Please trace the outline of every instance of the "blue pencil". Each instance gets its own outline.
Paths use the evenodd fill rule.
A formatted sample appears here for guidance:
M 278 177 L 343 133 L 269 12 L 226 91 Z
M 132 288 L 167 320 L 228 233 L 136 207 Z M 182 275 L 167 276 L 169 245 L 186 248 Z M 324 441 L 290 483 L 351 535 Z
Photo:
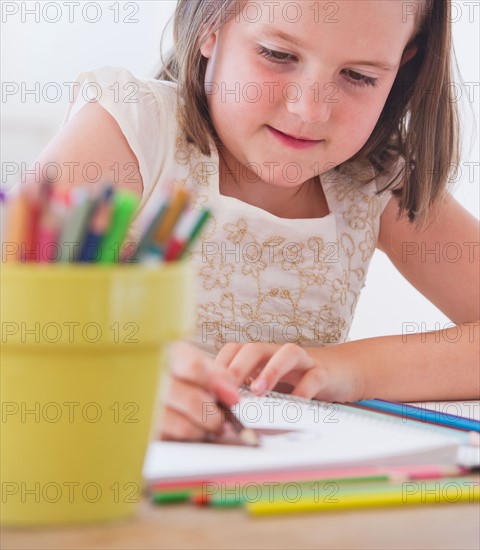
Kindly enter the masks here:
M 480 421 L 459 416 L 421 408 L 404 403 L 392 402 L 379 399 L 374 399 L 370 400 L 362 400 L 354 402 L 354 404 L 381 411 L 395 414 L 400 416 L 447 426 L 464 430 L 480 432 Z

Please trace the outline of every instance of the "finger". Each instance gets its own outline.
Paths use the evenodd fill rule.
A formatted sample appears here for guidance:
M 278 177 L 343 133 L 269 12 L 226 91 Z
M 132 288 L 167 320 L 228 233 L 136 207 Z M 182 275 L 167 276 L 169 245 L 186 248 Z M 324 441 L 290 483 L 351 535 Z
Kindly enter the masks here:
M 238 384 L 242 384 L 246 378 L 250 376 L 258 369 L 263 368 L 270 358 L 279 348 L 281 347 L 275 344 L 261 343 L 249 343 L 242 346 L 228 366 L 228 369 L 233 375 Z
M 231 375 L 235 384 L 239 385 L 242 384 L 250 385 L 251 381 L 256 373 L 254 372 L 249 372 L 250 376 L 242 379 L 241 377 L 241 373 L 236 372 L 238 368 L 234 365 L 232 368 L 232 362 L 238 353 L 246 344 L 232 342 L 225 344 L 218 354 L 214 362 L 214 365 L 220 368 L 228 369 L 228 371 Z M 255 369 L 259 371 L 262 369 Z
M 304 349 L 292 343 L 286 344 L 279 348 L 266 364 L 259 376 L 255 379 L 251 385 L 251 389 L 254 393 L 259 394 L 274 388 L 282 378 L 294 369 L 307 370 L 311 369 L 314 365 L 314 360 L 307 353 Z
M 208 387 L 210 375 L 208 365 L 214 364 L 212 359 L 197 348 L 184 342 L 177 342 L 170 347 L 169 360 L 170 371 L 175 378 L 190 382 L 205 388 Z
M 233 343 L 228 343 L 223 346 L 215 358 L 214 365 L 218 367 L 224 368 L 228 368 L 232 361 L 244 344 L 231 342 Z
M 211 394 L 211 401 L 215 398 L 219 399 L 229 406 L 238 402 L 238 386 L 230 373 L 223 368 L 213 366 L 214 359 L 194 346 L 183 342 L 178 342 L 171 346 L 170 357 L 170 367 L 171 373 L 174 379 L 180 380 L 199 387 Z
M 331 373 L 326 368 L 316 367 L 306 372 L 306 373 L 300 380 L 292 392 L 293 395 L 310 399 L 315 398 L 323 401 L 334 402 L 332 401 L 338 402 L 340 397 L 340 393 L 333 382 Z
M 160 434 L 160 439 L 165 440 L 181 440 L 200 441 L 206 438 L 206 433 L 195 425 L 187 418 L 177 411 L 168 408 L 165 412 Z
M 219 400 L 223 402 L 230 407 L 239 401 L 238 385 L 231 374 L 224 369 L 218 368 L 212 370 L 212 376 L 208 387 L 212 394 Z
M 179 414 L 199 430 L 204 433 L 211 432 L 220 432 L 222 425 L 222 415 L 216 404 L 216 398 L 207 392 L 196 386 L 184 381 L 172 379 L 171 390 L 165 400 L 166 413 L 169 411 L 174 411 Z

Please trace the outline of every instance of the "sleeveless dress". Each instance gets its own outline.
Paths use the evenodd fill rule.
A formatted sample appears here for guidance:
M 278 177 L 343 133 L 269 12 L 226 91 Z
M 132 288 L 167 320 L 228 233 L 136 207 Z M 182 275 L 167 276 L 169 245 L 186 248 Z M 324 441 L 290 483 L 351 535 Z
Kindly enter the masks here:
M 384 174 L 366 185 L 358 186 L 358 177 L 376 176 L 371 164 L 346 164 L 340 175 L 331 170 L 321 175 L 320 180 L 330 213 L 323 218 L 285 219 L 234 198 L 219 194 L 218 152 L 212 141 L 212 156 L 206 156 L 185 140 L 178 126 L 175 113 L 176 84 L 147 78 L 138 78 L 124 68 L 104 67 L 97 70 L 84 72 L 78 76 L 75 97 L 64 118 L 64 124 L 90 100 L 96 100 L 116 119 L 138 161 L 145 188 L 129 237 L 136 240 L 152 218 L 165 194 L 177 186 L 191 190 L 194 207 L 210 207 L 213 215 L 189 255 L 197 270 L 197 310 L 196 331 L 188 340 L 213 355 L 227 342 L 249 342 L 296 343 L 302 346 L 326 346 L 347 341 L 356 306 L 378 238 L 381 214 L 391 197 L 391 190 L 377 195 L 399 169 L 402 159 L 398 161 L 390 174 Z

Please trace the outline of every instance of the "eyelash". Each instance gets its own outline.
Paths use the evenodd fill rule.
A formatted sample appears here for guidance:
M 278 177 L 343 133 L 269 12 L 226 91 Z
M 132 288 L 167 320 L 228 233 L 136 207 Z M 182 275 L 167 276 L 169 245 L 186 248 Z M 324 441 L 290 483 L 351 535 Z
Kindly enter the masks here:
M 258 53 L 271 62 L 280 65 L 284 65 L 297 60 L 296 56 L 283 52 L 273 50 L 260 46 L 257 50 Z M 376 87 L 378 83 L 378 79 L 360 74 L 355 71 L 347 70 L 346 72 L 354 75 L 358 75 L 362 79 L 348 78 L 347 80 L 353 87 L 366 87 L 364 86 Z M 276 55 L 285 56 L 280 58 L 276 57 Z

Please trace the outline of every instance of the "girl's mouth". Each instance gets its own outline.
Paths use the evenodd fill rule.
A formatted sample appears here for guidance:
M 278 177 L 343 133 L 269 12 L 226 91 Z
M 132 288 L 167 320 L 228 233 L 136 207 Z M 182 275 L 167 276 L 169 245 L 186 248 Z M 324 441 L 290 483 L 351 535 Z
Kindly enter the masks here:
M 304 137 L 296 137 L 282 132 L 272 127 L 267 125 L 267 127 L 271 134 L 282 144 L 295 149 L 304 149 L 312 147 L 324 141 L 325 140 L 317 140 Z

